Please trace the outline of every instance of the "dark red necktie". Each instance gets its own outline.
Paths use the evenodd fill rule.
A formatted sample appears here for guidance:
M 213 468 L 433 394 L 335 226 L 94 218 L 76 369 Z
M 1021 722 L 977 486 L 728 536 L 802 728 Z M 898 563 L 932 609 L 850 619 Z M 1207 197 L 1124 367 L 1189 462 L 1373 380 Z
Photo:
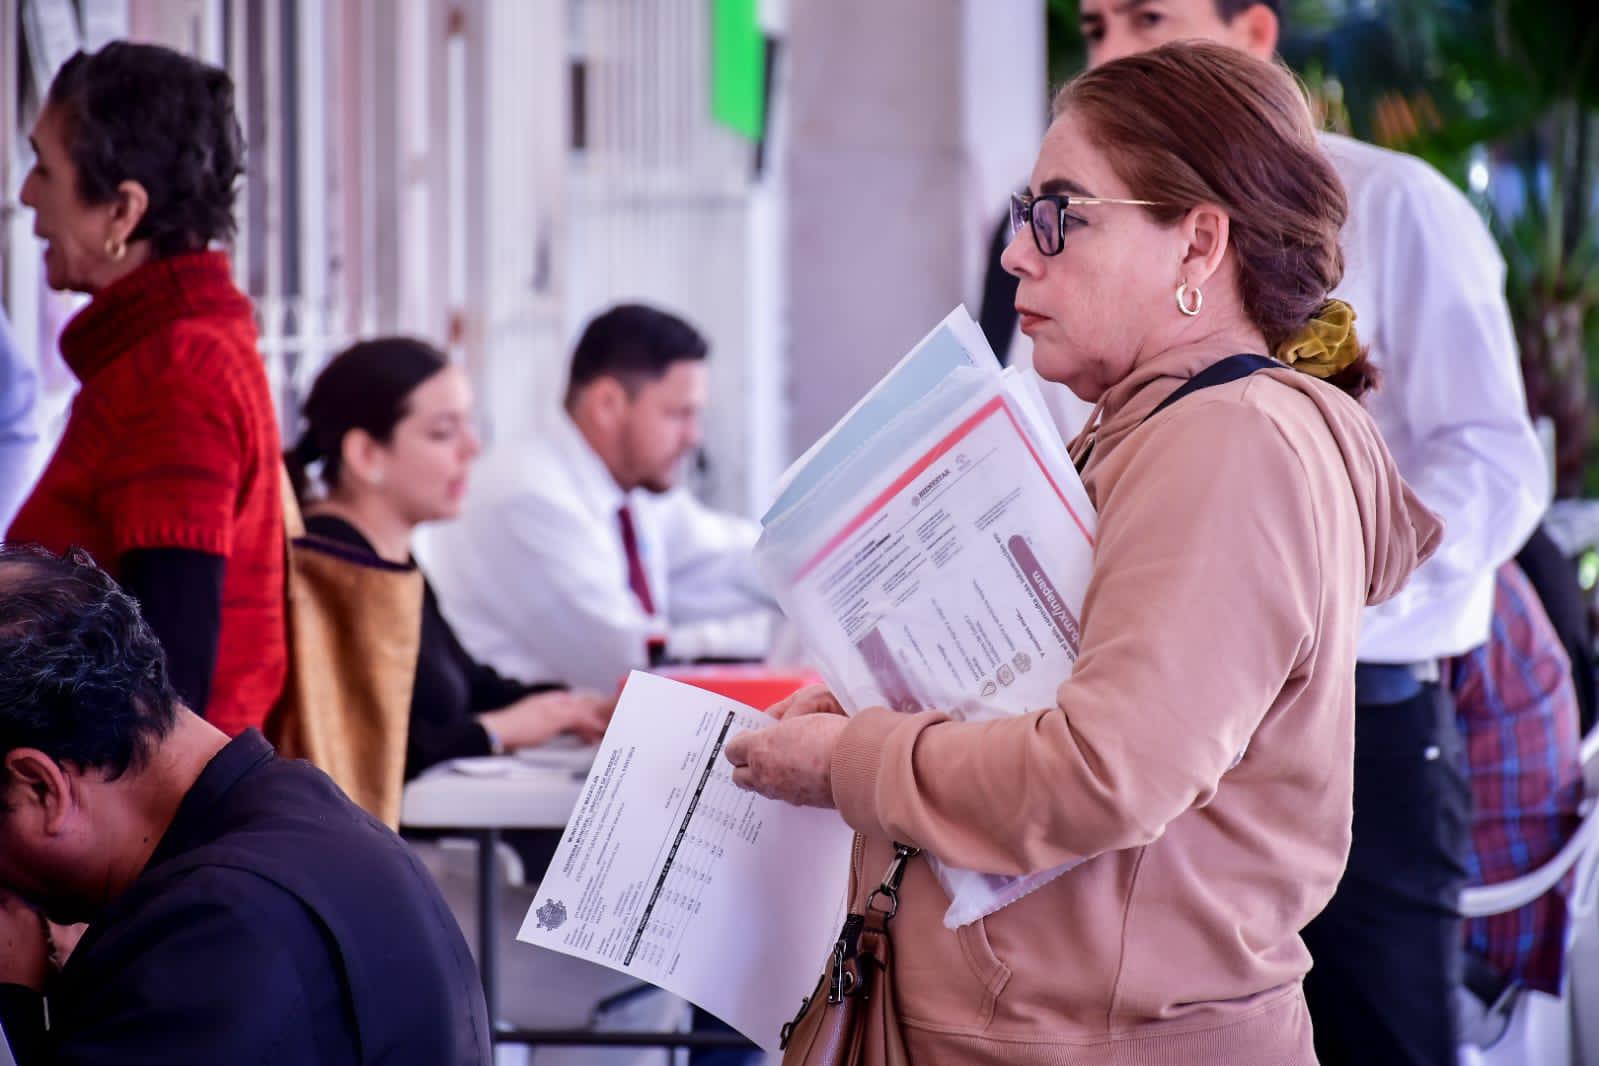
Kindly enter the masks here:
M 647 615 L 655 616 L 655 608 L 629 507 L 624 503 L 617 512 L 623 546 L 627 557 L 629 585 Z

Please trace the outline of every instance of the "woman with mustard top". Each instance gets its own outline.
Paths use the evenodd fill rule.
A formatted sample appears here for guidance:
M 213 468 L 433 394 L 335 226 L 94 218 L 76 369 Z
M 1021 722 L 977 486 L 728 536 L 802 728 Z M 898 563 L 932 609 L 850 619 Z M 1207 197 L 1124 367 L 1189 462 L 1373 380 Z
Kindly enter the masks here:
M 396 337 L 360 342 L 334 358 L 316 379 L 305 405 L 306 430 L 287 462 L 307 512 L 307 532 L 344 544 L 391 565 L 412 566 L 411 537 L 419 523 L 452 519 L 458 513 L 471 464 L 481 449 L 472 424 L 472 394 L 465 375 L 436 350 L 418 340 Z M 443 615 L 431 586 L 425 584 L 420 648 L 414 684 L 405 763 L 406 780 L 439 761 L 535 746 L 566 732 L 590 743 L 603 735 L 611 704 L 596 696 L 564 691 L 564 686 L 505 678 L 469 657 Z M 309 498 L 307 468 L 318 465 L 325 493 Z

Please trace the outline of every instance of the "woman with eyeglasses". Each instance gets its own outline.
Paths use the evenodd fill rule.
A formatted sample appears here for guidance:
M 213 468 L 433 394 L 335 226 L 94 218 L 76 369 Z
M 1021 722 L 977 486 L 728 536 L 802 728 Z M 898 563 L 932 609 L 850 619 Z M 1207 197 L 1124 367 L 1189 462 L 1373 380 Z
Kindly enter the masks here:
M 961 724 L 942 714 L 869 709 L 847 720 L 824 689 L 809 689 L 772 710 L 782 723 L 729 744 L 736 782 L 787 802 L 835 807 L 863 838 L 851 877 L 858 909 L 902 842 L 960 867 L 1009 876 L 1082 863 L 1025 898 L 955 931 L 941 922 L 949 902 L 925 862 L 912 859 L 899 892 L 890 983 L 910 1061 L 982 1064 L 1309 1064 L 1316 1061 L 1301 982 L 1311 962 L 1298 932 L 1328 901 L 1345 866 L 1351 818 L 1354 664 L 1361 608 L 1394 595 L 1436 544 L 1441 526 L 1404 485 L 1358 396 L 1371 382 L 1347 307 L 1326 299 L 1340 278 L 1345 192 L 1316 145 L 1307 101 L 1285 70 L 1219 46 L 1182 43 L 1095 68 L 1061 90 L 1003 262 L 1020 279 L 1016 303 L 1040 373 L 1097 406 L 1072 450 L 1099 516 L 1093 574 L 1083 609 L 1081 655 L 1052 706 L 1005 720 Z

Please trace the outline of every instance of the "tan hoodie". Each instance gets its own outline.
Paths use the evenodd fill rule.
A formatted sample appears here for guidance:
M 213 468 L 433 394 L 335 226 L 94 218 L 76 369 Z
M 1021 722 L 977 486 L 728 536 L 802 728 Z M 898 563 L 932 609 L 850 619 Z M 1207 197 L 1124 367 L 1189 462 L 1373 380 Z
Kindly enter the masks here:
M 948 900 L 924 862 L 912 863 L 894 924 L 896 993 L 915 1063 L 1275 1065 L 1315 1062 L 1300 982 L 1311 961 L 1297 933 L 1328 901 L 1344 867 L 1350 838 L 1355 654 L 1362 606 L 1392 597 L 1437 544 L 1442 527 L 1403 484 L 1369 416 L 1341 391 L 1286 368 L 1200 391 L 1143 423 L 1162 398 L 1214 359 L 1174 352 L 1138 369 L 1106 394 L 1084 478 L 1100 522 L 1075 674 L 1058 688 L 1058 706 L 1002 721 L 962 724 L 939 715 L 868 710 L 851 721 L 832 760 L 833 796 L 845 819 L 867 838 L 853 872 L 865 888 L 883 872 L 895 839 L 919 845 L 953 864 L 999 874 L 1029 873 L 1080 858 L 1088 861 L 1023 900 L 955 933 L 941 925 Z

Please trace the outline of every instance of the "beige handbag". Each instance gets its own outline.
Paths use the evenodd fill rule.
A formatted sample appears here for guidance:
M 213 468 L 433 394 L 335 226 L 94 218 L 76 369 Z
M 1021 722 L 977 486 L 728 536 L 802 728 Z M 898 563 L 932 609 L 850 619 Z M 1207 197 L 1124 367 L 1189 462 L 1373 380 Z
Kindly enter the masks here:
M 398 827 L 411 699 L 420 648 L 424 583 L 420 570 L 374 560 L 344 544 L 307 534 L 287 473 L 283 477 L 285 525 L 287 534 L 286 607 L 289 669 L 284 691 L 267 724 L 267 734 L 283 756 L 305 758 L 328 774 L 355 803 L 392 827 Z
M 864 1063 L 888 1066 L 909 1066 L 892 985 L 892 948 L 888 927 L 898 909 L 898 891 L 907 864 L 920 850 L 897 842 L 894 859 L 879 886 L 870 893 L 860 911 L 848 914 L 827 968 L 812 995 L 804 1001 L 796 1018 L 784 1027 L 781 1039 L 784 1066 L 857 1066 Z

